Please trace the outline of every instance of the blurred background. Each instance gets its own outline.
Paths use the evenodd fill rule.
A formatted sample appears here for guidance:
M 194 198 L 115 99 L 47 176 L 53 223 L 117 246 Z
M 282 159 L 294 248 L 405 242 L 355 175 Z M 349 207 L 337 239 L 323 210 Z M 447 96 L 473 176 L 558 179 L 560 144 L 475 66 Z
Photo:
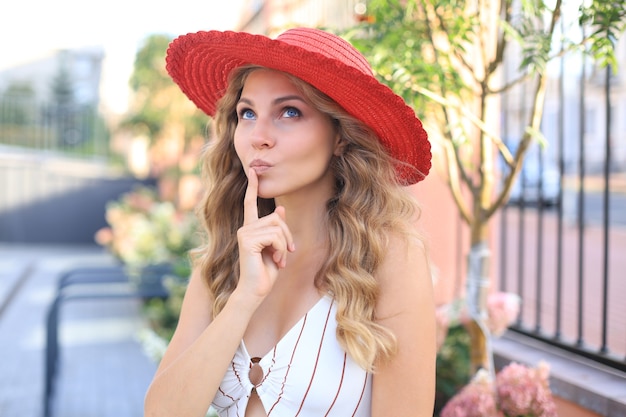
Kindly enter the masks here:
M 626 404 L 623 394 L 626 366 L 626 309 L 620 299 L 626 292 L 626 121 L 626 44 L 611 32 L 616 62 L 608 69 L 580 52 L 563 53 L 558 40 L 569 36 L 580 42 L 585 32 L 577 19 L 580 2 L 570 2 L 547 50 L 553 60 L 546 67 L 545 107 L 539 118 L 540 132 L 530 145 L 516 179 L 507 186 L 505 173 L 510 161 L 496 156 L 490 165 L 494 195 L 511 186 L 484 230 L 471 221 L 455 199 L 444 133 L 436 129 L 437 112 L 423 102 L 425 83 L 449 77 L 453 70 L 421 67 L 416 38 L 422 25 L 414 16 L 406 28 L 407 4 L 422 4 L 429 13 L 456 2 L 355 0 L 235 0 L 227 3 L 183 0 L 165 6 L 142 0 L 100 2 L 23 0 L 0 6 L 0 358 L 0 417 L 141 416 L 143 396 L 176 321 L 189 270 L 185 253 L 200 241 L 193 212 L 200 193 L 198 155 L 207 138 L 207 120 L 171 82 L 164 69 L 165 48 L 176 35 L 202 30 L 241 30 L 273 36 L 294 25 L 325 27 L 353 40 L 366 54 L 379 76 L 407 100 L 426 123 L 433 143 L 434 169 L 425 181 L 411 188 L 422 204 L 422 230 L 429 241 L 442 334 L 438 381 L 438 409 L 467 382 L 470 375 L 469 339 L 463 325 L 469 257 L 475 250 L 477 229 L 490 253 L 491 264 L 485 274 L 491 285 L 490 315 L 504 317 L 496 338 L 529 352 L 528 344 L 541 343 L 539 358 L 558 352 L 552 384 L 562 416 L 624 415 Z M 498 74 L 513 89 L 496 93 L 497 104 L 482 121 L 495 129 L 513 156 L 528 133 L 527 122 L 533 110 L 534 77 L 521 77 L 533 63 L 522 60 L 520 49 L 508 49 Z M 485 171 L 476 158 L 480 145 L 469 140 L 458 148 L 471 178 Z M 612 377 L 599 381 L 587 370 L 568 379 L 557 372 L 565 351 L 564 369 L 582 361 Z M 375 33 L 383 27 L 396 30 L 394 37 L 363 42 L 363 33 Z M 407 68 L 425 75 L 418 80 L 402 75 Z M 543 47 L 528 40 L 523 53 Z M 406 67 L 386 67 L 386 58 Z M 456 108 L 455 102 L 444 102 L 443 107 Z M 579 386 L 570 381 L 589 380 Z

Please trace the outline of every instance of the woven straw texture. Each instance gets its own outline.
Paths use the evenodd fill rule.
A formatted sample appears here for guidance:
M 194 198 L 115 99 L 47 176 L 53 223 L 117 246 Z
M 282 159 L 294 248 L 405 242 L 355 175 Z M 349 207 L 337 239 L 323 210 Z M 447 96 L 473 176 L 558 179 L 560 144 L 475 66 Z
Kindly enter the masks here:
M 431 155 L 430 144 L 421 122 L 403 99 L 374 77 L 370 66 L 365 58 L 345 40 L 324 31 L 308 28 L 290 29 L 275 39 L 243 32 L 204 31 L 180 36 L 171 43 L 167 53 L 166 63 L 168 72 L 184 93 L 203 111 L 210 116 L 214 116 L 217 102 L 226 91 L 228 76 L 233 69 L 243 65 L 252 64 L 290 73 L 309 83 L 333 99 L 349 113 L 362 121 L 375 131 L 390 154 L 399 161 L 396 167 L 397 174 L 402 183 L 411 184 L 421 181 L 429 172 L 431 165 Z

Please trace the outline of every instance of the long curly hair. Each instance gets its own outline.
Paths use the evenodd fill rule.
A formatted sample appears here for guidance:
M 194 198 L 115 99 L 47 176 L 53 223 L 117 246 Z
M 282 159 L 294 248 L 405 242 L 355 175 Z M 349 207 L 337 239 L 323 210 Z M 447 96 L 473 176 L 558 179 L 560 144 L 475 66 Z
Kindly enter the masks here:
M 387 252 L 387 245 L 390 232 L 406 237 L 414 236 L 419 238 L 414 227 L 419 211 L 415 201 L 397 180 L 394 168 L 398 162 L 391 159 L 372 130 L 347 112 L 327 96 L 299 78 L 286 74 L 311 104 L 330 117 L 339 133 L 343 144 L 342 154 L 333 157 L 331 166 L 335 179 L 335 193 L 327 203 L 327 255 L 315 278 L 315 286 L 333 295 L 337 306 L 337 339 L 346 352 L 365 370 L 373 372 L 377 361 L 391 358 L 396 350 L 396 339 L 390 330 L 377 323 L 375 308 L 379 292 L 376 271 Z M 227 91 L 219 103 L 214 121 L 214 139 L 207 144 L 202 158 L 205 193 L 199 206 L 198 214 L 207 236 L 206 243 L 192 251 L 192 258 L 201 271 L 213 296 L 213 316 L 220 312 L 237 285 L 239 274 L 239 260 L 236 233 L 243 223 L 243 200 L 247 184 L 247 178 L 234 148 L 233 139 L 237 123 L 236 106 L 248 75 L 260 67 L 246 66 L 233 70 Z M 272 213 L 275 207 L 273 199 L 259 199 L 259 216 Z

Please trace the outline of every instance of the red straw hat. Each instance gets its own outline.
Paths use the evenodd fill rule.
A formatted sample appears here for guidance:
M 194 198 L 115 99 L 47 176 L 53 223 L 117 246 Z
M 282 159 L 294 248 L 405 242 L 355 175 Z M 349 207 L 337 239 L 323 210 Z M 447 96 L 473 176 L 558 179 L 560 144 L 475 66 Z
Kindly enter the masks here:
M 397 175 L 404 183 L 411 184 L 421 181 L 429 172 L 431 165 L 430 143 L 421 122 L 403 99 L 376 79 L 368 62 L 354 47 L 340 37 L 317 29 L 307 28 L 297 28 L 286 31 L 275 39 L 243 32 L 203 31 L 180 36 L 171 43 L 167 52 L 167 71 L 185 94 L 203 111 L 210 116 L 214 116 L 217 102 L 225 93 L 229 74 L 234 69 L 247 64 L 257 65 L 289 73 L 307 82 L 333 99 L 349 113 L 369 126 L 378 136 L 392 157 L 409 165 L 397 164 Z

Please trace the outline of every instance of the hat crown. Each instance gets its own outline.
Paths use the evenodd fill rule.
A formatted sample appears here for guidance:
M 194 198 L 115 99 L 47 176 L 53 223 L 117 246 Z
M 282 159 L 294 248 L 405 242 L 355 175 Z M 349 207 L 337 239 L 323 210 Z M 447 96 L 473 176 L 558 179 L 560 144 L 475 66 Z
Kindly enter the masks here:
M 340 61 L 345 65 L 352 67 L 369 76 L 373 76 L 373 72 L 369 63 L 361 53 L 349 43 L 340 37 L 318 29 L 301 27 L 288 30 L 279 35 L 275 40 L 307 50 L 311 52 L 317 53 L 329 58 Z
M 171 43 L 167 53 L 167 70 L 186 95 L 210 117 L 216 114 L 217 104 L 227 90 L 230 74 L 236 68 L 247 65 L 255 65 L 289 73 L 308 83 L 332 99 L 348 113 L 361 121 L 373 131 L 394 160 L 398 161 L 396 172 L 398 178 L 402 183 L 413 184 L 424 179 L 431 167 L 431 152 L 427 134 L 412 108 L 398 95 L 376 78 L 369 63 L 361 53 L 348 42 L 336 35 L 313 28 L 295 28 L 286 31 L 274 39 L 261 35 L 239 32 L 201 31 L 180 36 Z

